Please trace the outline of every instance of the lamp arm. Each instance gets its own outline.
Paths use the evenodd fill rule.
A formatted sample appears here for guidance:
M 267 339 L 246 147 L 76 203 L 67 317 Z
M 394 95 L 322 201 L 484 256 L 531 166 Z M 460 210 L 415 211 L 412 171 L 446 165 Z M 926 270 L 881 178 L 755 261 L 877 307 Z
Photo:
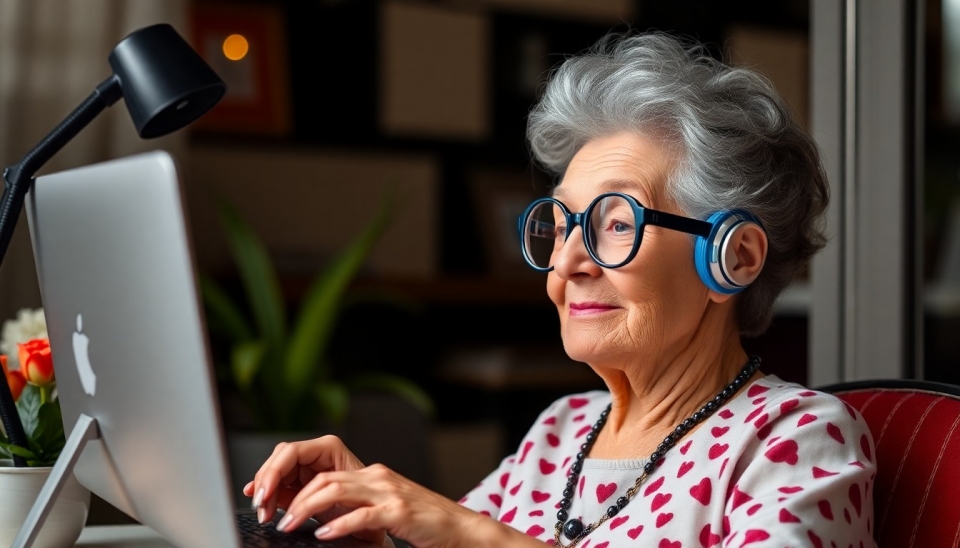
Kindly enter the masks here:
M 98 115 L 106 108 L 117 102 L 123 96 L 119 79 L 116 75 L 112 75 L 95 88 L 94 92 L 89 96 L 19 162 L 6 168 L 3 173 L 4 188 L 0 203 L 0 264 L 4 258 L 16 226 L 27 193 L 32 185 L 34 174 Z M 20 419 L 5 375 L 0 375 L 0 418 L 10 443 L 28 449 L 28 441 Z M 20 467 L 27 466 L 23 458 L 14 455 L 14 465 Z

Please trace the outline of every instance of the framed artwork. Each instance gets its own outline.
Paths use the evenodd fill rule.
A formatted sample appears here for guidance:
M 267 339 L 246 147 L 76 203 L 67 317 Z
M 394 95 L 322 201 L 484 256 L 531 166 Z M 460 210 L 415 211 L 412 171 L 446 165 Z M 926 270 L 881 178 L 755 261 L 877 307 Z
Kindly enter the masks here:
M 227 90 L 221 102 L 191 126 L 197 131 L 207 133 L 249 134 L 282 137 L 290 133 L 292 124 L 288 61 L 283 6 L 268 4 L 222 3 L 195 2 L 192 6 L 192 45 L 201 56 L 226 83 Z
M 531 279 L 542 278 L 542 274 L 529 267 L 521 255 L 517 225 L 518 219 L 530 202 L 539 197 L 546 195 L 547 183 L 546 178 L 525 168 L 485 168 L 474 171 L 470 176 L 470 185 L 485 256 L 489 273 L 495 278 L 508 279 Z

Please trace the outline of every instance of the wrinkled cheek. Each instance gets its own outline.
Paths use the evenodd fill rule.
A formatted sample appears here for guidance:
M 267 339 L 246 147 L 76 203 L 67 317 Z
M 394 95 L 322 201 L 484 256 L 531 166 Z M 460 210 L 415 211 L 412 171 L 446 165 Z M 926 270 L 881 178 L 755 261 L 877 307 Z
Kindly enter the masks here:
M 554 272 L 547 273 L 546 286 L 546 292 L 551 301 L 557 306 L 559 312 L 565 308 L 565 282 Z M 563 315 L 561 312 L 561 321 Z
M 650 301 L 628 314 L 625 326 L 631 344 L 639 349 L 658 345 L 663 338 L 664 329 L 669 319 L 665 316 L 662 305 L 656 301 Z

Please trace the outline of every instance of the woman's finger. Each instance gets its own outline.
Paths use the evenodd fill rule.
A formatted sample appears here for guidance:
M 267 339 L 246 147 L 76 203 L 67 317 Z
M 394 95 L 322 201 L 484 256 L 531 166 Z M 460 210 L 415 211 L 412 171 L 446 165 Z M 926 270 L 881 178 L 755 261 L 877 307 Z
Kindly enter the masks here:
M 284 450 L 289 444 L 285 442 L 277 444 L 269 457 L 265 461 L 255 475 L 254 480 L 252 507 L 256 509 L 262 505 L 263 501 L 267 494 L 268 483 L 267 478 L 267 471 L 270 470 L 277 458 L 278 454 Z
M 340 517 L 321 525 L 315 532 L 315 536 L 319 539 L 324 540 L 342 537 L 349 535 L 358 536 L 372 529 L 380 530 L 384 529 L 384 523 L 382 509 L 368 506 L 356 509 Z
M 290 474 L 295 472 L 298 465 L 301 449 L 298 443 L 282 443 L 277 446 L 272 454 L 258 472 L 255 478 L 256 488 L 253 503 L 255 508 L 258 508 L 258 518 L 260 517 L 259 508 L 266 506 L 269 510 L 268 520 L 276 508 L 275 495 L 279 487 L 290 483 L 284 481 Z
M 303 523 L 307 518 L 327 511 L 339 504 L 348 508 L 355 508 L 374 505 L 378 497 L 377 491 L 372 489 L 361 481 L 354 481 L 358 478 L 355 473 L 342 473 L 333 472 L 324 474 L 318 474 L 314 480 L 300 491 L 291 503 L 287 510 L 287 514 L 278 525 L 278 529 L 283 530 L 292 529 Z M 338 476 L 332 480 L 327 476 Z
M 320 473 L 301 489 L 290 503 L 288 510 L 301 514 L 308 510 L 310 516 L 324 511 L 335 503 L 345 504 L 352 507 L 362 504 L 370 504 L 374 502 L 374 498 L 385 494 L 383 489 L 371 488 L 374 481 L 369 472 L 369 468 L 348 472 L 333 471 Z M 331 500 L 332 504 L 325 504 Z
M 257 473 L 256 482 L 257 488 L 264 487 L 264 496 L 269 496 L 284 477 L 294 474 L 299 474 L 301 467 L 310 469 L 313 473 L 330 470 L 339 470 L 348 471 L 363 468 L 363 464 L 346 447 L 337 436 L 325 436 L 312 440 L 292 443 L 280 444 Z

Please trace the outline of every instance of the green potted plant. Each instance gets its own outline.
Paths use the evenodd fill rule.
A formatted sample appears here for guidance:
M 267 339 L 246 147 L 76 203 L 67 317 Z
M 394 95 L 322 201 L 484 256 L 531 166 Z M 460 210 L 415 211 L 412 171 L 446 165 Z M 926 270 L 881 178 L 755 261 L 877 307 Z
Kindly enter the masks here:
M 0 430 L 0 546 L 11 545 L 65 445 L 65 437 L 59 401 L 56 396 L 56 382 L 51 351 L 42 309 L 33 310 L 25 309 L 20 311 L 17 319 L 5 322 L 0 350 L 7 353 L 0 356 L 0 365 L 10 388 L 28 441 L 28 447 L 21 447 L 11 444 L 4 433 Z M 72 474 L 58 496 L 45 522 L 48 526 L 41 530 L 36 540 L 36 546 L 72 546 L 78 537 L 86 521 L 90 502 L 90 493 Z M 13 467 L 13 456 L 24 458 L 27 467 Z
M 347 292 L 369 253 L 386 228 L 392 215 L 393 198 L 389 195 L 369 223 L 353 241 L 325 266 L 314 279 L 296 310 L 287 310 L 275 267 L 264 244 L 249 223 L 226 201 L 220 200 L 218 212 L 232 256 L 237 266 L 245 299 L 234 298 L 210 277 L 201 276 L 201 290 L 211 334 L 229 349 L 217 367 L 219 381 L 243 402 L 243 408 L 255 421 L 255 432 L 228 432 L 228 442 L 235 492 L 248 480 L 278 442 L 323 434 L 318 425 L 325 424 L 328 431 L 342 423 L 348 412 L 352 393 L 363 390 L 374 390 L 398 396 L 429 417 L 433 412 L 432 400 L 419 386 L 405 378 L 387 373 L 371 372 L 340 378 L 336 376 L 328 355 L 328 346 Z

